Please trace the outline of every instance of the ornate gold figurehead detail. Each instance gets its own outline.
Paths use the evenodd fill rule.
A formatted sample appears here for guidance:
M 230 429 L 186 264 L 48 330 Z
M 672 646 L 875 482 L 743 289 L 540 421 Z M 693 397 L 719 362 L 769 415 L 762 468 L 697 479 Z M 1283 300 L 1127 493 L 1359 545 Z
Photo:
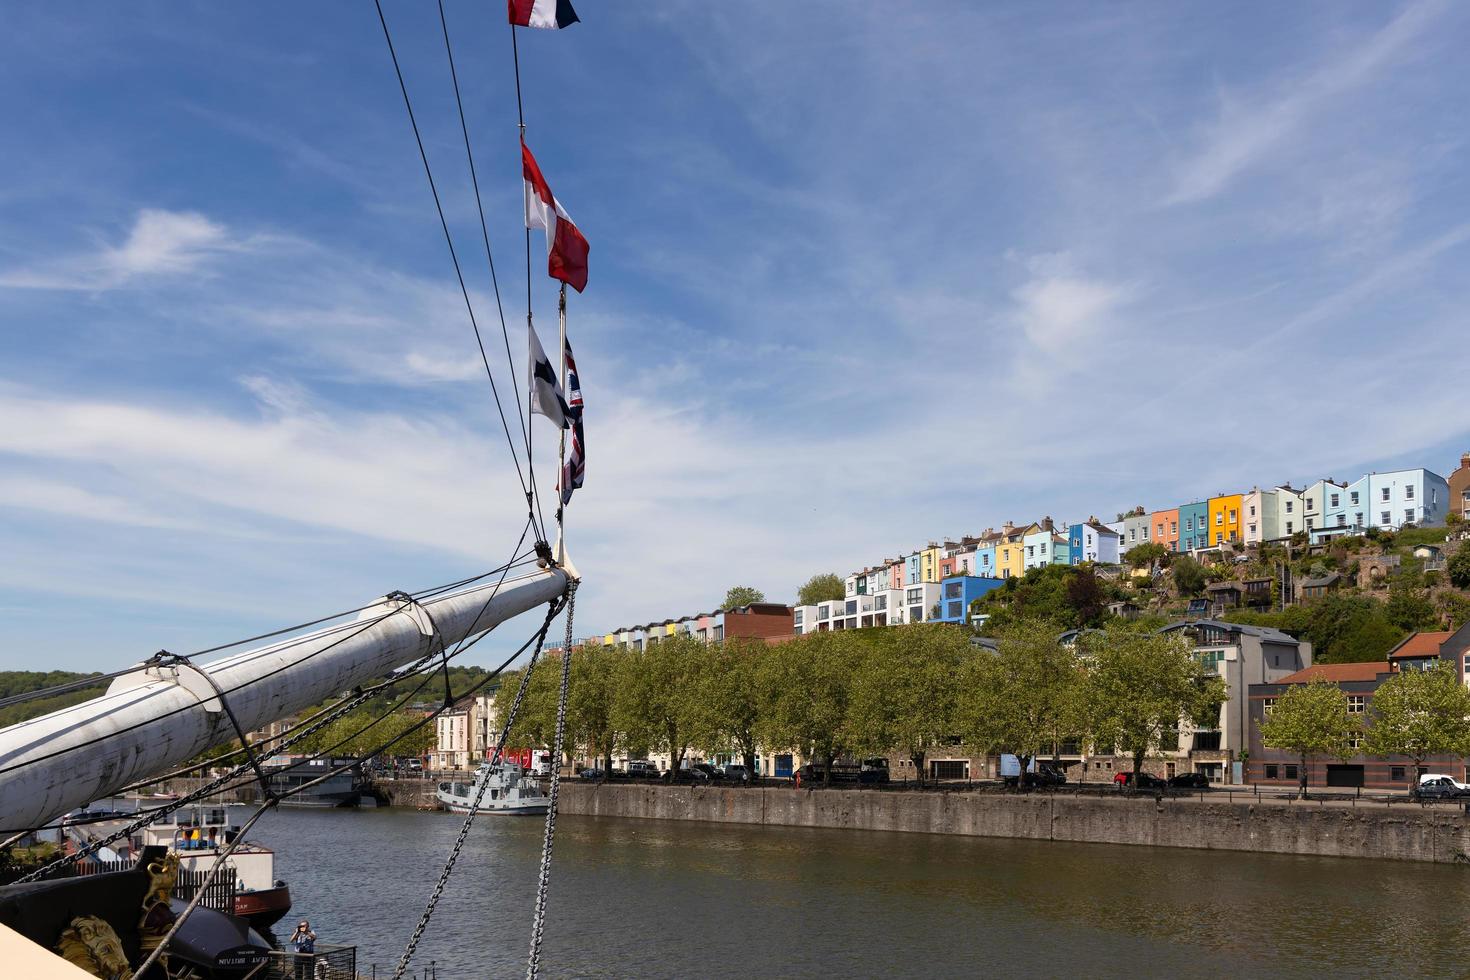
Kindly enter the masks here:
M 149 863 L 146 869 L 149 879 L 149 885 L 141 907 L 142 911 L 138 925 L 141 951 L 145 957 L 157 947 L 173 924 L 175 918 L 170 907 L 170 901 L 179 875 L 179 856 L 171 851 L 160 859 Z
M 132 980 L 134 975 L 124 954 L 121 942 L 112 927 L 105 921 L 95 916 L 80 916 L 73 919 L 69 926 L 61 932 L 56 949 L 65 960 L 95 976 L 107 980 Z

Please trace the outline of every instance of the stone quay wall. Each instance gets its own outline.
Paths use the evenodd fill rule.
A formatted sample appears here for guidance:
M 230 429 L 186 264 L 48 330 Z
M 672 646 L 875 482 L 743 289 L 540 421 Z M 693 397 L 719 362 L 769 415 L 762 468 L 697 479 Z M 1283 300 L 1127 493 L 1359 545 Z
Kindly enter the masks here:
M 591 784 L 563 781 L 558 812 L 582 815 L 1034 839 L 1454 863 L 1470 861 L 1470 817 L 1458 808 L 1277 800 L 1219 802 L 1198 796 L 1171 798 L 1043 793 L 889 791 L 856 789 L 728 788 L 634 784 Z

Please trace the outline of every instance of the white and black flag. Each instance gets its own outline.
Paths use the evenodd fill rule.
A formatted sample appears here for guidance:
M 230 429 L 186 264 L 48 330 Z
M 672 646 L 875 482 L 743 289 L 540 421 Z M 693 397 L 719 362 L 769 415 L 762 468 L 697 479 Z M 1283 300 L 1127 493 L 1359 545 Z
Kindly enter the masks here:
M 561 429 L 569 426 L 571 413 L 558 380 L 556 368 L 548 358 L 533 327 L 528 323 L 529 376 L 531 411 L 545 416 Z
M 564 355 L 567 371 L 567 385 L 568 403 L 571 423 L 566 456 L 559 482 L 560 493 L 563 506 L 569 503 L 573 490 L 583 487 L 585 474 L 585 456 L 583 419 L 584 405 L 577 368 L 569 340 L 566 341 Z

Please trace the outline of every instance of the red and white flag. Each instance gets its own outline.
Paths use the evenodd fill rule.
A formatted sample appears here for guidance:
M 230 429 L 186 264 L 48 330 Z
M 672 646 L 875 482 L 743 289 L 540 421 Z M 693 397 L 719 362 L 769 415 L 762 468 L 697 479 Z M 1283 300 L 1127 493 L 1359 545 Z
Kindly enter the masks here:
M 526 27 L 555 29 L 564 28 L 579 20 L 569 0 L 508 0 L 509 21 L 511 25 Z
M 539 228 L 545 232 L 548 249 L 548 274 L 582 292 L 587 284 L 589 244 L 561 204 L 553 195 L 528 147 L 522 141 L 525 202 L 525 226 L 530 229 Z

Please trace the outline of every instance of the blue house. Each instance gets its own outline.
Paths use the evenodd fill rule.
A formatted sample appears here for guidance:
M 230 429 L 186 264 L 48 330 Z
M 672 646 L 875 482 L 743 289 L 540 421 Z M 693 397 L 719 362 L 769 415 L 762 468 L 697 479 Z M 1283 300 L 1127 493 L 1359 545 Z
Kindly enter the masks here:
M 1179 509 L 1179 551 L 1186 552 L 1210 546 L 1208 519 L 1208 501 L 1200 501 L 1181 505 Z
M 941 584 L 940 607 L 940 615 L 936 621 L 965 624 L 969 621 L 969 608 L 971 603 L 1005 584 L 1002 578 L 987 578 L 975 576 L 953 576 L 943 580 Z

